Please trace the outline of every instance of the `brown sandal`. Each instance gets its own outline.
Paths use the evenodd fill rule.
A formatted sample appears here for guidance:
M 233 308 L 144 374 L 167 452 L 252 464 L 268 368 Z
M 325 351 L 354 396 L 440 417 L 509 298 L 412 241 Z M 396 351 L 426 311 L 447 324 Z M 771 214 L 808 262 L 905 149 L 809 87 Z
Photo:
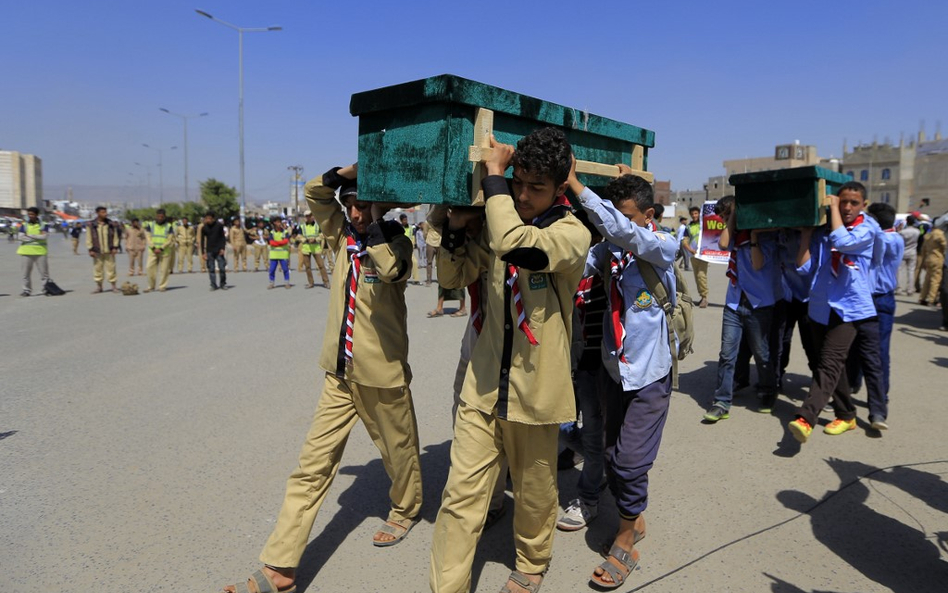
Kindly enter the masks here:
M 278 589 L 271 579 L 261 570 L 257 570 L 245 582 L 234 585 L 236 593 L 296 593 L 296 588 L 295 584 L 288 588 L 284 589 Z

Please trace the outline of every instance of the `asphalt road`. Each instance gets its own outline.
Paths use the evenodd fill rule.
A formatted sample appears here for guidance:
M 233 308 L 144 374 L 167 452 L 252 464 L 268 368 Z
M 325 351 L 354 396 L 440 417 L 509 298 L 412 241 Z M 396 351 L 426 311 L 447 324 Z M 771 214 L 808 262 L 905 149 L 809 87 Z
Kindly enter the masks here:
M 316 365 L 329 295 L 323 289 L 303 290 L 301 275 L 293 271 L 294 289 L 267 291 L 264 273 L 231 274 L 232 291 L 210 293 L 204 274 L 173 274 L 168 293 L 135 296 L 93 295 L 89 257 L 72 255 L 64 240 L 52 239 L 50 265 L 53 278 L 70 293 L 61 297 L 20 297 L 20 263 L 13 244 L 0 243 L 0 589 L 13 592 L 134 591 L 213 591 L 252 572 L 275 517 L 321 389 L 322 373 Z M 661 452 L 650 477 L 648 536 L 640 545 L 641 567 L 619 591 L 931 592 L 948 590 L 948 473 L 948 334 L 937 332 L 939 314 L 900 297 L 892 348 L 891 430 L 880 438 L 868 432 L 862 407 L 859 429 L 835 438 L 817 432 L 801 450 L 783 429 L 808 384 L 801 347 L 795 343 L 787 385 L 772 416 L 759 415 L 750 392 L 738 397 L 730 419 L 711 426 L 700 423 L 714 384 L 725 280 L 723 267 L 712 267 L 712 307 L 696 312 L 699 341 L 695 353 L 682 363 L 681 391 L 674 394 Z M 466 318 L 425 318 L 437 298 L 435 289 L 409 285 L 412 385 L 419 420 L 426 501 L 422 521 L 400 546 L 375 549 L 370 540 L 386 512 L 388 482 L 376 451 L 362 428 L 354 429 L 339 473 L 316 524 L 300 573 L 301 591 L 426 592 L 432 526 L 446 474 L 451 433 L 451 385 Z M 554 560 L 542 589 L 546 593 L 585 591 L 589 574 L 601 560 L 595 550 L 618 524 L 610 495 L 603 495 L 600 517 L 584 532 L 556 535 Z M 494 592 L 501 588 L 514 560 L 510 513 L 482 538 L 474 568 L 475 591 Z M 574 497 L 578 471 L 559 473 L 562 502 Z M 125 281 L 126 258 L 121 255 L 119 283 Z

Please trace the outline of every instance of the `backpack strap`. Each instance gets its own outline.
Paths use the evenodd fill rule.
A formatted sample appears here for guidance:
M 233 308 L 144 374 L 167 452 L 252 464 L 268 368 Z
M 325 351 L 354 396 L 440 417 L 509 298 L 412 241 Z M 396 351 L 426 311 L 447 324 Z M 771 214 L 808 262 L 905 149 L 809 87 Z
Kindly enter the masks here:
M 667 289 L 652 264 L 636 256 L 635 261 L 643 278 L 648 286 L 650 291 L 662 307 L 665 314 L 668 333 L 668 343 L 669 351 L 672 361 L 672 388 L 678 390 L 678 357 L 675 351 L 676 336 L 672 323 L 673 308 L 670 301 Z

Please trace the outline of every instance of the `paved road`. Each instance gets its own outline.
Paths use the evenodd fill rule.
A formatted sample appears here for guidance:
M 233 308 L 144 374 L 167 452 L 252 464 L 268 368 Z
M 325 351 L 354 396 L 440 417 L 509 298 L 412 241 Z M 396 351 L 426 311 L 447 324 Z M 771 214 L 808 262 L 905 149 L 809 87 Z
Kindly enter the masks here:
M 232 274 L 233 291 L 210 293 L 203 274 L 173 275 L 168 293 L 136 296 L 91 295 L 91 265 L 87 256 L 73 256 L 59 238 L 52 240 L 51 271 L 68 296 L 19 298 L 19 262 L 12 245 L 0 242 L 0 362 L 0 587 L 5 591 L 212 591 L 251 572 L 282 500 L 283 488 L 314 410 L 322 380 L 316 364 L 328 298 L 322 289 L 304 290 L 298 273 L 294 289 L 267 291 L 264 274 Z M 948 408 L 948 335 L 937 332 L 938 313 L 900 299 L 893 342 L 892 431 L 877 439 L 861 428 L 838 438 L 817 433 L 802 450 L 784 437 L 784 426 L 807 384 L 801 348 L 795 344 L 787 389 L 772 417 L 754 413 L 753 395 L 738 397 L 731 419 L 709 427 L 699 421 L 713 386 L 721 315 L 720 305 L 697 312 L 700 345 L 683 364 L 681 392 L 674 394 L 663 446 L 651 479 L 648 538 L 641 543 L 642 565 L 622 591 L 873 592 L 945 592 L 948 581 L 948 446 L 944 434 Z M 386 511 L 387 478 L 366 432 L 356 428 L 305 555 L 300 579 L 306 591 L 426 592 L 432 525 L 446 473 L 450 438 L 450 387 L 465 319 L 424 317 L 435 301 L 434 288 L 408 287 L 414 394 L 422 439 L 426 503 L 423 520 L 404 543 L 391 549 L 374 549 L 369 542 Z M 603 515 L 585 532 L 557 535 L 554 559 L 543 592 L 587 591 L 587 577 L 600 559 L 593 550 L 616 528 L 609 494 L 602 500 Z M 475 591 L 499 591 L 513 562 L 510 513 L 484 536 L 475 562 Z M 561 500 L 574 496 L 577 471 L 560 472 Z M 723 267 L 712 267 L 713 302 L 720 303 L 725 288 Z

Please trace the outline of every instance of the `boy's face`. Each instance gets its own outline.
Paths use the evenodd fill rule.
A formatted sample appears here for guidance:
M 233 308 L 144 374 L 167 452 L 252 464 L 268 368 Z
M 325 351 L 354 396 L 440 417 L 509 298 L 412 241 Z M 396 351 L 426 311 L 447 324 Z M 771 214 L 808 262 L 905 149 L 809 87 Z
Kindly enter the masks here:
M 347 197 L 345 205 L 346 211 L 350 221 L 357 233 L 362 234 L 366 233 L 368 225 L 373 222 L 370 202 L 360 201 L 352 197 Z
M 515 166 L 513 173 L 513 197 L 516 210 L 522 221 L 529 223 L 538 216 L 542 214 L 552 206 L 557 197 L 563 195 L 569 182 L 563 183 L 557 186 L 553 178 L 549 176 L 542 176 Z
M 845 190 L 839 194 L 839 210 L 843 223 L 847 226 L 851 225 L 862 212 L 865 202 L 864 198 L 860 192 L 851 190 Z
M 691 221 L 694 222 L 699 222 L 700 216 L 700 211 L 698 210 L 692 210 L 690 211 Z
M 637 206 L 633 200 L 629 199 L 619 203 L 617 209 L 636 225 L 641 227 L 645 227 L 647 223 L 654 215 L 654 209 L 650 208 L 643 212 Z

